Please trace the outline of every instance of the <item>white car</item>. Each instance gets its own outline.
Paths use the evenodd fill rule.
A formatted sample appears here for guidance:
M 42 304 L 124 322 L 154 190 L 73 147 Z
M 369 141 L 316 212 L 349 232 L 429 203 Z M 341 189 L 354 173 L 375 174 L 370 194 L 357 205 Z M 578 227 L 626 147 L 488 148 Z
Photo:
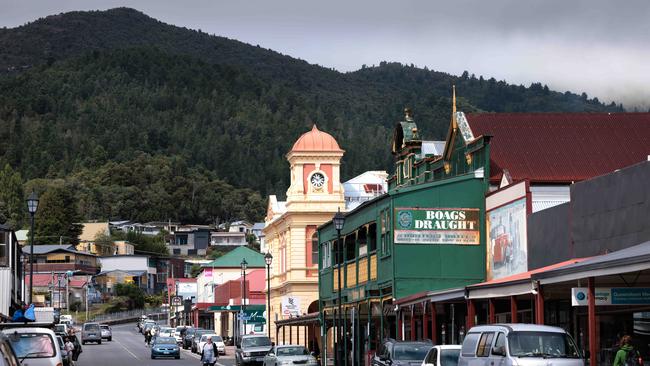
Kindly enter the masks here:
M 174 335 L 174 330 L 173 328 L 165 327 L 161 327 L 158 333 L 157 332 L 157 336 L 162 337 L 173 337 Z
M 310 354 L 308 350 L 304 346 L 298 345 L 282 345 L 273 347 L 268 354 L 264 357 L 263 366 L 271 366 L 293 364 L 302 364 L 306 366 L 317 366 L 318 362 L 314 356 Z
M 460 354 L 461 346 L 459 345 L 437 345 L 430 349 L 422 362 L 422 366 L 457 366 Z
M 204 346 L 207 342 L 208 337 L 211 337 L 214 344 L 216 345 L 218 353 L 221 354 L 225 355 L 226 353 L 225 344 L 221 336 L 214 334 L 203 334 L 201 337 L 197 347 L 198 352 L 196 353 L 200 354 Z
M 6 328 L 2 330 L 8 338 L 14 352 L 18 358 L 28 360 L 24 364 L 31 366 L 59 366 L 63 364 L 61 351 L 55 333 L 51 330 L 46 328 L 30 327 L 23 327 L 19 328 Z

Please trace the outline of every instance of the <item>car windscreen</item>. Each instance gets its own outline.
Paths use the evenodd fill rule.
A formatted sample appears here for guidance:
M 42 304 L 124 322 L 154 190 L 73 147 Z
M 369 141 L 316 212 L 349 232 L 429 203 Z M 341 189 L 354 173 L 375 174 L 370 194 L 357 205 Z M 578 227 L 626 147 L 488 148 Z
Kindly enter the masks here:
M 18 358 L 48 358 L 56 356 L 54 341 L 49 334 L 39 333 L 22 333 L 15 336 L 9 336 L 13 350 Z
M 457 366 L 460 355 L 460 349 L 445 349 L 441 350 L 440 355 L 441 365 L 448 366 Z
M 62 324 L 55 326 L 55 330 L 53 331 L 58 332 L 65 332 L 66 328 L 65 329 L 65 325 L 60 325 Z
M 100 328 L 103 330 L 108 330 L 109 328 L 109 326 L 107 325 L 100 325 Z
M 155 343 L 156 345 L 163 344 L 176 344 L 176 339 L 171 337 L 157 337 Z
M 299 346 L 301 347 L 278 347 L 276 351 L 278 356 L 291 356 L 308 355 L 309 353 L 305 347 Z
M 99 331 L 100 329 L 98 324 L 85 324 L 83 329 L 84 331 L 93 332 Z
M 247 338 L 243 338 L 241 343 L 242 347 L 258 347 L 271 346 L 271 340 L 267 337 L 251 337 Z
M 533 357 L 556 358 L 581 358 L 576 346 L 572 339 L 565 333 L 553 332 L 520 331 L 508 333 L 508 343 L 511 356 L 516 357 Z
M 428 351 L 431 347 L 431 345 L 417 344 L 397 344 L 394 348 L 394 360 L 415 360 L 419 361 L 424 360 Z
M 221 336 L 213 336 L 212 338 L 213 342 L 223 342 L 223 340 Z

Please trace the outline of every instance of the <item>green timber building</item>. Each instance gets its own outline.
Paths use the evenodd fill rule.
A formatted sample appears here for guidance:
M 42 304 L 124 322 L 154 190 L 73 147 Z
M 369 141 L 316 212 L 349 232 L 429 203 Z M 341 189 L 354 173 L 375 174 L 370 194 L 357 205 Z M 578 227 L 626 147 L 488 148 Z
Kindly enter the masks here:
M 396 125 L 391 149 L 396 159 L 395 174 L 389 178 L 389 192 L 366 202 L 344 215 L 345 221 L 339 236 L 332 220 L 319 227 L 319 251 L 320 353 L 323 360 L 334 359 L 334 349 L 355 357 L 349 364 L 358 365 L 365 363 L 365 355 L 373 353 L 385 337 L 401 338 L 405 325 L 396 317 L 395 300 L 424 291 L 433 291 L 457 288 L 484 281 L 486 271 L 485 196 L 489 188 L 489 136 L 474 137 L 462 112 L 456 112 L 454 95 L 452 118 L 443 151 L 436 152 L 431 141 L 422 141 L 417 125 L 407 109 L 404 120 Z M 336 329 L 339 323 L 348 341 L 337 341 Z M 451 316 L 459 324 L 464 324 L 463 314 L 459 313 Z M 430 338 L 424 333 L 421 338 Z

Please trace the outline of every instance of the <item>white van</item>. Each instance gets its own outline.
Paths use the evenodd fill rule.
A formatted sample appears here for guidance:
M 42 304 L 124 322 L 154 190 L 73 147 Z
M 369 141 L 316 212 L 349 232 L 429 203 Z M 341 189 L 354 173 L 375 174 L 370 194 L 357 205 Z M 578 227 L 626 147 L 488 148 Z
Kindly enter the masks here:
M 7 336 L 14 352 L 18 358 L 28 360 L 25 364 L 32 366 L 62 366 L 62 355 L 55 333 L 51 330 L 46 328 L 32 327 L 20 327 L 12 328 L 8 327 L 3 329 L 3 333 Z
M 488 366 L 492 365 L 511 366 L 545 365 L 564 366 L 584 366 L 583 356 L 573 340 L 562 328 L 532 324 L 495 324 L 476 326 L 470 329 L 463 342 L 458 363 L 459 366 Z

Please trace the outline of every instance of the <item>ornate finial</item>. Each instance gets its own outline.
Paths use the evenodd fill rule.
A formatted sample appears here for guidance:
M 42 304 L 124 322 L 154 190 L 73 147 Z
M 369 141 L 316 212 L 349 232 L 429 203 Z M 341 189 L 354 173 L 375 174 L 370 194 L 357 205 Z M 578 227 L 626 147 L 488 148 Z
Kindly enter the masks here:
M 455 115 L 457 109 L 456 108 L 456 98 L 455 89 L 455 85 L 452 85 L 452 113 Z
M 404 110 L 405 116 L 405 120 L 408 121 L 412 121 L 412 112 L 410 108 L 405 108 Z
M 312 131 L 318 131 L 318 129 L 316 123 L 313 123 Z

